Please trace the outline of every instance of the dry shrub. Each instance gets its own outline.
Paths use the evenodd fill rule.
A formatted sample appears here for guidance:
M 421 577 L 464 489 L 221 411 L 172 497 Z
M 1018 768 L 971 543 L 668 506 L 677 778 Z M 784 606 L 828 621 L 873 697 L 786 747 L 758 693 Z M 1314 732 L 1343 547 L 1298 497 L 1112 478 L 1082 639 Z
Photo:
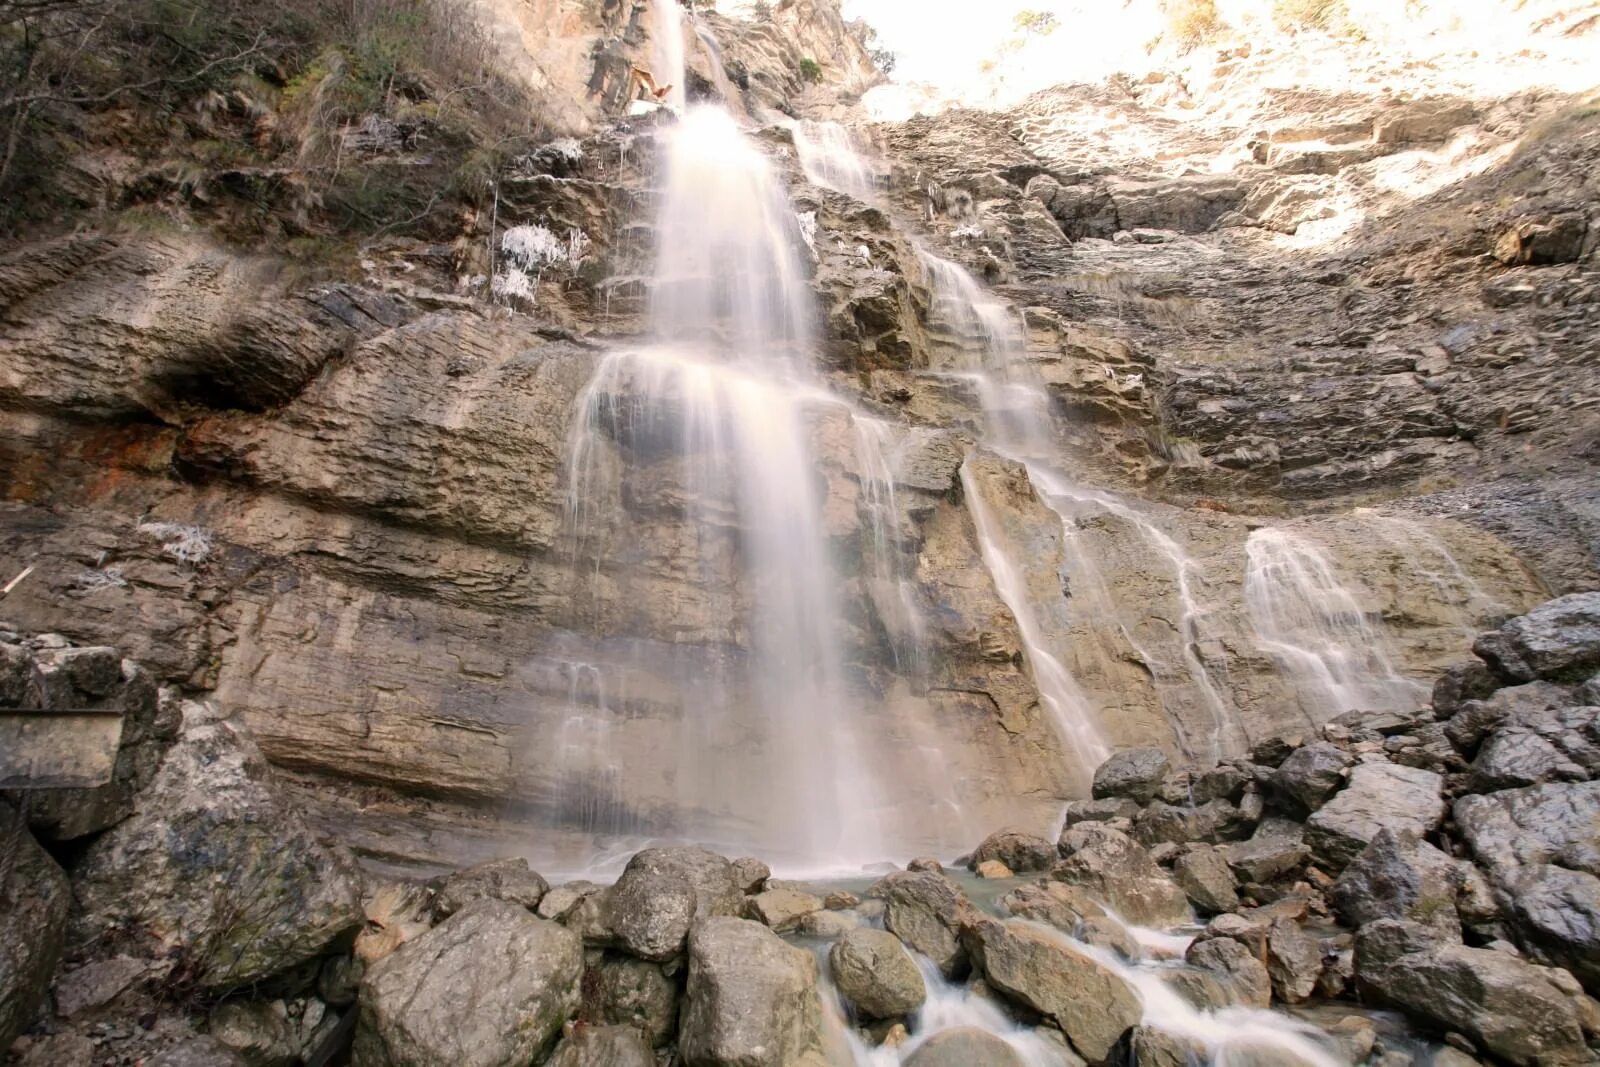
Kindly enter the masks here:
M 1217 9 L 1215 0 L 1167 0 L 1166 9 L 1169 35 L 1182 51 L 1188 51 L 1217 40 L 1225 28 Z
M 1274 23 L 1282 32 L 1293 33 L 1308 30 L 1336 31 L 1349 24 L 1348 11 L 1345 0 L 1274 0 L 1272 11 Z

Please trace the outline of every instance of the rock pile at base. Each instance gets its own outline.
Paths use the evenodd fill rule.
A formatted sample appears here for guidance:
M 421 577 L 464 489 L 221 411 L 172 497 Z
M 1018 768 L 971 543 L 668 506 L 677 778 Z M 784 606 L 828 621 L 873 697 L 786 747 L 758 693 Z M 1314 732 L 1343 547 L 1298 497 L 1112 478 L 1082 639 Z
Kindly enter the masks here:
M 82 798 L 107 824 L 71 851 L 65 873 L 11 807 L 0 812 L 19 849 L 3 901 L 20 920 L 0 929 L 0 1031 L 22 1067 L 104 1058 L 97 1035 L 114 1019 L 153 1018 L 139 1053 L 154 1064 L 289 1064 L 348 1047 L 355 1067 L 642 1067 L 665 1060 L 688 1067 L 821 1067 L 839 1061 L 841 1035 L 821 999 L 836 989 L 842 1020 L 867 1044 L 908 1042 L 903 1062 L 921 1067 L 1024 1062 L 1015 1046 L 979 1028 L 915 1032 L 933 970 L 988 998 L 1024 1033 L 1085 1064 L 1186 1063 L 1209 1054 L 1196 1037 L 1162 1031 L 1124 963 L 1148 954 L 1128 925 L 1201 925 L 1182 957 L 1158 972 L 1174 993 L 1199 1009 L 1348 1002 L 1353 1012 L 1328 1030 L 1350 1062 L 1400 1067 L 1410 1056 L 1355 1013 L 1354 1003 L 1395 1010 L 1444 1047 L 1433 1064 L 1556 1067 L 1595 1062 L 1600 1036 L 1600 766 L 1600 593 L 1558 599 L 1478 640 L 1479 661 L 1444 672 L 1429 707 L 1406 713 L 1353 711 L 1324 724 L 1316 738 L 1264 739 L 1248 756 L 1185 774 L 1148 749 L 1118 754 L 1095 775 L 1094 798 L 1068 804 L 1057 840 L 1005 829 L 980 842 L 965 862 L 984 876 L 1007 879 L 995 915 L 979 907 L 935 859 L 886 875 L 864 893 L 817 893 L 773 878 L 765 864 L 686 846 L 638 852 L 612 886 L 579 881 L 552 887 L 522 860 L 498 860 L 425 883 L 366 877 L 306 825 L 241 727 L 203 704 L 182 705 L 181 723 L 140 735 L 161 740 L 154 764 L 129 775 L 135 793 Z M 110 655 L 70 656 L 52 648 L 48 663 L 82 664 L 87 687 L 132 700 L 141 675 Z M 47 805 L 39 834 L 61 833 L 63 808 Z M 796 946 L 794 937 L 830 942 L 824 952 Z

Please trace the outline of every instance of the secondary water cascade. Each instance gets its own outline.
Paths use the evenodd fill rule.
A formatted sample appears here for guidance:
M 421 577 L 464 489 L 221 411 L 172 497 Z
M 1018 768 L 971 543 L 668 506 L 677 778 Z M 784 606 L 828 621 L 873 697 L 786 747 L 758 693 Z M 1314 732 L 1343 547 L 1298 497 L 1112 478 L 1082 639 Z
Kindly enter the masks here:
M 1351 709 L 1408 711 L 1425 695 L 1425 686 L 1398 673 L 1386 640 L 1339 575 L 1324 549 L 1305 535 L 1280 527 L 1268 527 L 1252 532 L 1247 542 L 1246 605 L 1259 642 L 1292 681 L 1303 712 L 1312 724 Z

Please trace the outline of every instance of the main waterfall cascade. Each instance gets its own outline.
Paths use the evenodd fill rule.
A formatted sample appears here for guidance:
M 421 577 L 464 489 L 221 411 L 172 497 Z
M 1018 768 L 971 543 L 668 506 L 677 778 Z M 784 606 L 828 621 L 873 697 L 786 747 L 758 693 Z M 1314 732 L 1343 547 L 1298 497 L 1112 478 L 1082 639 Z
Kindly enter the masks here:
M 605 353 L 579 401 L 568 456 L 568 523 L 580 575 L 604 571 L 607 536 L 628 542 L 627 529 L 602 531 L 609 509 L 646 497 L 687 517 L 696 541 L 681 552 L 697 570 L 686 577 L 706 600 L 706 615 L 730 653 L 697 678 L 697 704 L 648 756 L 669 762 L 673 808 L 683 813 L 679 826 L 648 819 L 619 821 L 606 804 L 588 805 L 606 818 L 571 827 L 584 834 L 608 833 L 620 825 L 774 857 L 791 870 L 856 868 L 892 857 L 910 841 L 953 848 L 970 833 L 936 743 L 914 719 L 894 730 L 864 722 L 854 682 L 847 678 L 841 649 L 844 629 L 816 474 L 813 421 L 842 414 L 853 423 L 863 509 L 871 532 L 862 570 L 891 631 L 896 662 L 909 673 L 924 658 L 922 628 L 900 542 L 891 429 L 823 389 L 812 368 L 817 311 L 799 256 L 801 238 L 793 209 L 762 152 L 725 108 L 695 103 L 667 130 L 647 347 Z M 612 734 L 588 722 L 596 710 L 563 732 L 563 744 L 608 745 Z M 936 833 L 891 814 L 896 805 L 925 817 L 928 803 L 941 812 Z M 666 36 L 682 35 L 681 12 L 670 0 L 659 5 Z M 576 756 L 578 764 L 611 771 L 617 754 L 591 751 Z

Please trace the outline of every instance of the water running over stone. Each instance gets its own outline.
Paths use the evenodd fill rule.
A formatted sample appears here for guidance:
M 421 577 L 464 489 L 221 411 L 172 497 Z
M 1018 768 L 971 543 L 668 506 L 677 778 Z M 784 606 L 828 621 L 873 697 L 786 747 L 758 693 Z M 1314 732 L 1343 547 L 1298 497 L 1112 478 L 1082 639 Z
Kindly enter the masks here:
M 1272 655 L 1294 684 L 1302 711 L 1313 724 L 1350 709 L 1409 710 L 1425 694 L 1423 685 L 1398 673 L 1381 628 L 1369 617 L 1321 547 L 1305 535 L 1279 527 L 1268 527 L 1252 532 L 1247 543 L 1246 604 L 1261 647 Z
M 879 178 L 872 165 L 857 150 L 850 130 L 839 123 L 830 121 L 800 120 L 786 123 L 792 132 L 799 161 L 806 176 L 812 183 L 869 202 L 876 200 L 879 192 Z

